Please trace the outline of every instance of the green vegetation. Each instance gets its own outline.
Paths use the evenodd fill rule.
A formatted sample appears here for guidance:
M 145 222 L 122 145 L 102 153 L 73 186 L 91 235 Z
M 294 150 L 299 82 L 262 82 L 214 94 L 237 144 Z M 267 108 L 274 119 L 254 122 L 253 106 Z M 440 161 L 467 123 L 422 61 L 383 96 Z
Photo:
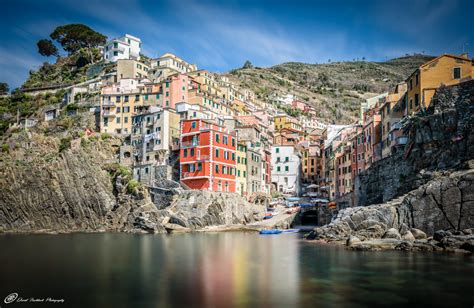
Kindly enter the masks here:
M 102 34 L 97 32 L 85 25 L 79 24 L 71 24 L 57 27 L 50 35 L 51 39 L 42 39 L 37 42 L 38 52 L 44 56 L 56 56 L 58 60 L 53 64 L 46 62 L 36 71 L 30 71 L 29 77 L 22 87 L 27 88 L 54 86 L 81 82 L 93 77 L 88 74 L 90 68 L 95 67 L 95 74 L 91 75 L 98 75 L 101 71 L 107 69 L 103 63 L 98 67 L 93 66 L 102 59 L 98 47 L 106 42 L 107 37 Z M 54 42 L 58 43 L 67 54 L 65 57 L 60 57 L 59 51 Z
M 254 68 L 236 69 L 229 72 L 228 77 L 243 88 L 247 88 L 255 92 L 257 98 L 273 103 L 272 96 L 282 96 L 288 94 L 293 94 L 315 108 L 317 115 L 324 121 L 331 123 L 336 120 L 342 123 L 351 123 L 357 120 L 357 110 L 361 102 L 371 95 L 384 92 L 393 88 L 397 83 L 402 81 L 420 65 L 432 59 L 430 56 L 414 55 L 383 62 L 367 62 L 363 57 L 363 61 L 333 62 L 322 64 L 310 64 L 294 62 L 285 63 L 268 68 Z M 299 116 L 297 112 L 289 110 L 289 114 Z
M 42 39 L 37 42 L 38 52 L 42 55 L 47 57 L 52 56 L 59 56 L 59 52 L 58 50 L 51 40 L 46 39 Z
M 9 90 L 9 88 L 8 84 L 4 82 L 0 82 L 0 95 L 4 95 L 8 94 Z
M 2 115 L 0 118 L 0 136 L 4 134 L 10 124 L 16 123 L 17 115 L 21 118 L 25 118 L 37 113 L 40 108 L 52 104 L 59 102 L 64 97 L 64 91 L 59 91 L 54 94 L 49 93 L 32 96 L 24 93 L 16 89 L 10 96 L 0 97 L 0 114 Z
M 60 153 L 70 148 L 71 146 L 71 142 L 72 138 L 68 136 L 68 137 L 63 138 L 60 140 L 59 149 L 59 153 Z
M 118 177 L 121 177 L 122 181 L 122 182 L 125 186 L 126 184 L 127 192 L 131 194 L 136 192 L 141 186 L 141 184 L 137 181 L 132 178 L 132 175 L 130 169 L 124 166 L 117 163 L 112 163 L 104 166 L 104 168 L 111 176 L 114 184 Z
M 140 186 L 140 183 L 134 179 L 132 179 L 128 182 L 127 187 L 127 192 L 131 194 L 136 192 Z
M 3 153 L 8 153 L 10 149 L 10 148 L 8 144 L 2 144 L 1 149 Z
M 101 139 L 104 140 L 110 139 L 111 137 L 111 135 L 107 133 L 102 133 L 101 135 Z

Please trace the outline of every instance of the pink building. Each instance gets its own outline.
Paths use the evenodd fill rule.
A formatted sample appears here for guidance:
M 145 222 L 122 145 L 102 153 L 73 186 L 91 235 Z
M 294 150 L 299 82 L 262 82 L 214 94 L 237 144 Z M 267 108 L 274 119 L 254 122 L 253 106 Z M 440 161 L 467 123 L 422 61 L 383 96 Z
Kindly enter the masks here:
M 293 99 L 292 106 L 294 108 L 299 109 L 303 111 L 305 111 L 305 109 L 306 109 L 308 105 L 305 103 L 299 100 L 295 99 L 294 101 Z
M 188 75 L 182 74 L 175 74 L 170 76 L 162 83 L 163 95 L 163 107 L 175 108 L 176 103 L 183 102 L 188 102 L 188 88 L 190 83 Z

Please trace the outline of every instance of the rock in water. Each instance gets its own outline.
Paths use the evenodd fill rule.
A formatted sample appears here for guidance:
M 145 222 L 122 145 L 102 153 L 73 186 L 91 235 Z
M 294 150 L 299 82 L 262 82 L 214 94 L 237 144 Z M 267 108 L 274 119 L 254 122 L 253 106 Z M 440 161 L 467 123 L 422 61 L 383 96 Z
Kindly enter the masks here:
M 355 236 L 351 236 L 347 239 L 346 246 L 351 246 L 356 243 L 360 243 L 362 241 L 357 237 Z
M 387 230 L 383 236 L 384 239 L 401 239 L 401 236 L 399 232 L 395 228 L 391 228 Z
M 415 241 L 415 237 L 414 236 L 410 231 L 406 231 L 402 236 L 402 239 L 406 241 L 412 242 Z
M 417 239 L 426 239 L 427 237 L 426 233 L 416 228 L 411 228 L 410 231 L 416 240 Z

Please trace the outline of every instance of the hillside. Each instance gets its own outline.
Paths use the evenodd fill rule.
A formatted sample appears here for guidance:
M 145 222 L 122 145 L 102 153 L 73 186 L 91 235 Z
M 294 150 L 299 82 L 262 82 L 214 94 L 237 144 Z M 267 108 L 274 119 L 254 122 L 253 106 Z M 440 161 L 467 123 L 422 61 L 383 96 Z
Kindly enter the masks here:
M 226 74 L 230 79 L 243 88 L 248 88 L 255 92 L 260 99 L 269 100 L 272 94 L 283 95 L 288 93 L 296 95 L 316 108 L 319 117 L 327 122 L 350 123 L 358 117 L 360 102 L 373 94 L 387 91 L 399 82 L 403 80 L 420 65 L 428 61 L 434 57 L 421 55 L 415 55 L 393 59 L 385 62 L 368 62 L 364 61 L 344 62 L 338 62 L 323 64 L 310 64 L 294 62 L 284 63 L 268 68 L 235 69 Z

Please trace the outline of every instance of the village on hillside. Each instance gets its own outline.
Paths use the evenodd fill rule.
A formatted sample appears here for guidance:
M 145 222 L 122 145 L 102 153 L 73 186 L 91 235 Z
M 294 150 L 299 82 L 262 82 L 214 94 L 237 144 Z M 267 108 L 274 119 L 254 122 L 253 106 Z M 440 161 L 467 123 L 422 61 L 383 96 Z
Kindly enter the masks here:
M 314 205 L 340 209 L 357 205 L 357 188 L 358 175 L 363 173 L 375 163 L 393 154 L 404 150 L 408 139 L 403 130 L 407 119 L 425 111 L 438 87 L 457 85 L 474 77 L 473 60 L 465 54 L 459 55 L 444 54 L 422 65 L 390 91 L 368 98 L 360 105 L 360 120 L 348 125 L 325 124 L 311 105 L 291 93 L 281 94 L 273 93 L 264 102 L 251 91 L 239 87 L 227 77 L 202 69 L 171 53 L 152 59 L 141 56 L 141 39 L 127 34 L 121 37 L 108 41 L 101 49 L 103 60 L 109 66 L 106 73 L 77 84 L 67 85 L 63 101 L 44 109 L 44 119 L 24 118 L 17 125 L 32 127 L 39 121 L 49 121 L 58 117 L 64 105 L 95 104 L 89 111 L 96 114 L 96 127 L 87 128 L 87 133 L 99 132 L 103 134 L 122 136 L 124 141 L 120 149 L 120 164 L 131 168 L 135 180 L 150 188 L 157 187 L 165 180 L 178 182 L 186 189 L 236 193 L 251 201 L 263 194 L 279 197 L 299 197 Z M 57 91 L 55 87 L 21 89 L 26 93 L 33 94 Z M 290 114 L 285 110 L 298 110 L 297 114 Z

